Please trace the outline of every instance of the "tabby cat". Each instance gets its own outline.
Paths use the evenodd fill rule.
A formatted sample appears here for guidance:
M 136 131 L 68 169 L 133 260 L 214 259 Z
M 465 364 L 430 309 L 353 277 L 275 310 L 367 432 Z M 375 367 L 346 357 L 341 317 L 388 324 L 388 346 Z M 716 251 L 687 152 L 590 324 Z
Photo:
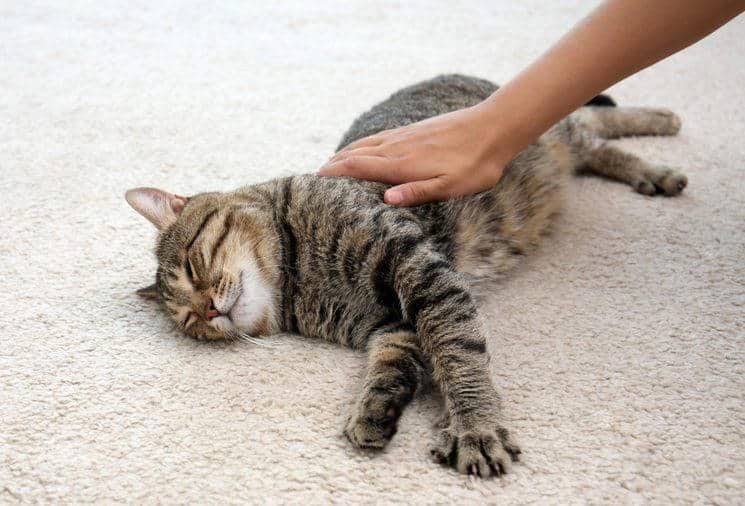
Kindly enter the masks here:
M 676 135 L 681 125 L 675 114 L 661 109 L 617 108 L 608 97 L 600 96 L 562 121 L 513 159 L 494 188 L 473 196 L 408 208 L 393 207 L 382 202 L 386 185 L 347 178 L 304 175 L 273 180 L 227 192 L 202 193 L 188 198 L 146 187 L 127 191 L 126 201 L 159 229 L 156 253 L 158 265 L 155 284 L 139 293 L 160 299 L 180 329 L 194 338 L 234 339 L 288 332 L 335 342 L 368 352 L 368 364 L 362 390 L 343 431 L 356 448 L 380 449 L 393 437 L 401 411 L 427 380 L 442 392 L 446 417 L 431 455 L 462 472 L 483 477 L 504 473 L 521 452 L 500 422 L 499 398 L 487 370 L 488 354 L 476 304 L 488 291 L 490 284 L 537 244 L 561 205 L 562 188 L 571 172 L 580 169 L 630 184 L 640 194 L 678 195 L 687 183 L 685 175 L 648 163 L 607 143 L 606 139 L 642 135 Z M 448 74 L 402 89 L 357 119 L 338 148 L 362 137 L 476 104 L 497 90 L 493 83 L 470 77 Z

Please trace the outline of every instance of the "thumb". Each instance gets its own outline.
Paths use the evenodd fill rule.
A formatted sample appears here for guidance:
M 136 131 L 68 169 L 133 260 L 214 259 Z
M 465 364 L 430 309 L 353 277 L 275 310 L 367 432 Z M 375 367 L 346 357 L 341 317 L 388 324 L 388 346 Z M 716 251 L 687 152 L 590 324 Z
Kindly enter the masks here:
M 443 200 L 447 198 L 447 186 L 445 181 L 441 178 L 436 177 L 431 179 L 420 181 L 416 181 L 399 185 L 389 189 L 385 192 L 384 197 L 385 202 L 392 205 L 409 206 L 417 205 L 437 200 Z

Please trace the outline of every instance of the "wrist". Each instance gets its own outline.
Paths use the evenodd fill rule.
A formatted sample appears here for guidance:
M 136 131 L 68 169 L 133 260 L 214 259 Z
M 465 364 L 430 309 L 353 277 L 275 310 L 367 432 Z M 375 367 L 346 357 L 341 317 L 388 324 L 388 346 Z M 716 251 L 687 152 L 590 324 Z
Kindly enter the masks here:
M 478 119 L 475 123 L 479 130 L 478 134 L 482 137 L 484 144 L 482 148 L 482 157 L 498 167 L 499 171 L 521 151 L 527 145 L 534 139 L 524 140 L 523 136 L 519 135 L 520 129 L 518 124 L 512 124 L 520 120 L 520 115 L 506 107 L 502 98 L 497 96 L 497 92 L 473 108 Z

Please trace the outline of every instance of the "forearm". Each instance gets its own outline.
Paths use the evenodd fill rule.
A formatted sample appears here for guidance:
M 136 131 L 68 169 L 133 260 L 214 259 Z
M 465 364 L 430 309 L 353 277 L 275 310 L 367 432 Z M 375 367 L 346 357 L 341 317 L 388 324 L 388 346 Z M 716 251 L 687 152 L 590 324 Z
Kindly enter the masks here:
M 602 4 L 538 59 L 479 106 L 483 111 L 486 119 L 499 127 L 495 134 L 495 150 L 505 154 L 505 143 L 509 144 L 513 156 L 558 121 L 616 82 L 694 43 L 740 13 L 745 9 L 745 0 L 608 0 Z
M 385 194 L 386 204 L 413 205 L 479 192 L 492 187 L 501 176 L 507 164 L 522 150 L 557 122 L 618 81 L 690 45 L 745 10 L 745 0 L 606 0 L 572 30 L 529 66 L 485 101 L 473 106 L 379 133 L 353 142 L 340 151 L 318 172 L 322 175 L 343 175 L 395 184 Z

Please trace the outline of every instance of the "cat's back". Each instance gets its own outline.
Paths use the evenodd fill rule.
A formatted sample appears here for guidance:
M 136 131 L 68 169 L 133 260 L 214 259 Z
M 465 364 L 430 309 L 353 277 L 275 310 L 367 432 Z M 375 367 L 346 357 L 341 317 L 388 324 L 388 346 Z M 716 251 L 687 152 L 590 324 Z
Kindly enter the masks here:
M 384 130 L 400 127 L 435 116 L 475 105 L 484 100 L 497 89 L 497 85 L 483 79 L 456 74 L 447 74 L 414 84 L 398 91 L 357 118 L 345 134 L 337 149 L 341 149 L 351 142 Z
M 346 176 L 332 177 L 304 174 L 273 179 L 260 183 L 243 187 L 237 190 L 236 194 L 254 201 L 261 200 L 279 212 L 304 215 L 308 218 L 319 220 L 335 216 L 343 210 L 358 211 L 373 208 L 383 203 L 383 193 L 391 186 L 381 183 L 361 180 Z
M 561 168 L 566 164 L 560 148 L 551 138 L 546 137 L 530 145 L 505 167 L 503 175 L 494 187 L 477 195 L 412 208 L 411 213 L 415 215 L 425 233 L 459 270 L 476 280 L 490 280 L 507 270 L 526 252 L 536 246 L 560 206 L 561 191 L 567 171 Z M 486 99 L 498 89 L 497 85 L 484 79 L 449 73 L 401 89 L 357 118 L 343 137 L 339 149 L 358 139 L 389 129 L 400 127 L 438 115 L 473 106 Z

